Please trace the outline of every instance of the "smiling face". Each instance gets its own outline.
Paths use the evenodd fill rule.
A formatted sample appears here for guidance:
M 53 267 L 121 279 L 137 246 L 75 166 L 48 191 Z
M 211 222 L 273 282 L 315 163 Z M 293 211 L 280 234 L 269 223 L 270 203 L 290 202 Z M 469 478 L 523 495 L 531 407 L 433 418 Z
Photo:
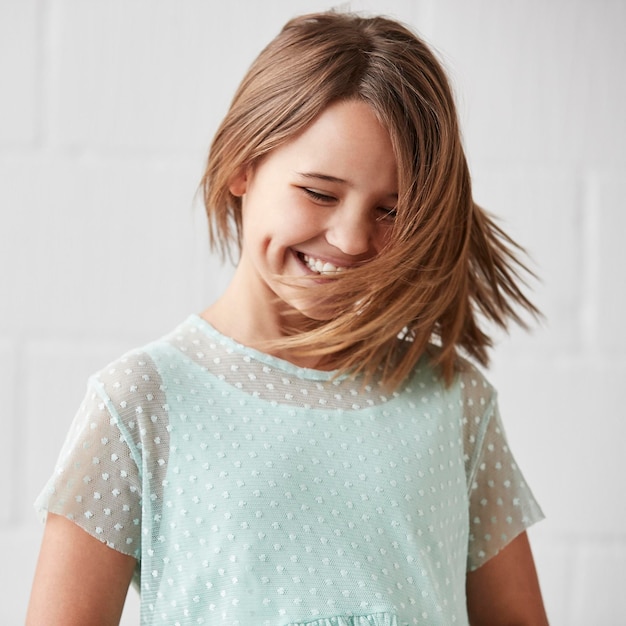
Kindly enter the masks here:
M 240 260 L 229 295 L 255 314 L 272 317 L 288 308 L 296 309 L 306 316 L 317 319 L 314 304 L 300 285 L 289 284 L 289 279 L 302 277 L 321 282 L 324 276 L 367 261 L 382 249 L 393 223 L 397 198 L 397 169 L 389 134 L 379 122 L 370 106 L 361 101 L 343 101 L 330 106 L 302 133 L 286 144 L 270 152 L 254 167 L 236 177 L 229 186 L 232 193 L 242 199 L 242 244 Z

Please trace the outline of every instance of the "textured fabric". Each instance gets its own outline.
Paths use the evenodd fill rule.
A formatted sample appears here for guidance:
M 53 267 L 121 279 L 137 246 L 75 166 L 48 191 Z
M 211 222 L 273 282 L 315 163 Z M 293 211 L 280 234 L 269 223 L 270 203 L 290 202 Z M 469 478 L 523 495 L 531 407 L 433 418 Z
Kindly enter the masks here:
M 394 394 L 332 372 L 305 369 L 240 345 L 223 336 L 197 316 L 192 316 L 171 334 L 118 360 L 90 379 L 88 392 L 71 428 L 54 473 L 35 506 L 68 517 L 92 535 L 138 560 L 135 581 L 141 592 L 141 624 L 305 625 L 310 626 L 353 625 L 466 624 L 465 573 L 481 565 L 542 515 L 510 453 L 498 415 L 495 392 L 476 369 L 465 362 L 453 385 L 446 387 L 423 357 L 407 383 Z

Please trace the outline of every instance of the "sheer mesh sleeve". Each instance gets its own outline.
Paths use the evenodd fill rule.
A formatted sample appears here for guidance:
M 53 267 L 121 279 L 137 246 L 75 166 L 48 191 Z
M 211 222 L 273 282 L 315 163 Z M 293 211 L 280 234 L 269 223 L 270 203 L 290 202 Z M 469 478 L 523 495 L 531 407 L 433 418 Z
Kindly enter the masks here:
M 122 553 L 139 558 L 141 537 L 141 492 L 140 461 L 136 450 L 123 434 L 117 417 L 113 415 L 107 401 L 100 393 L 101 384 L 95 379 L 91 379 L 87 393 L 75 417 L 60 454 L 53 474 L 35 503 L 35 507 L 45 520 L 47 512 L 64 516 L 73 521 L 90 534 Z
M 470 368 L 463 375 L 461 385 L 463 393 L 466 461 L 470 507 L 470 530 L 468 556 L 468 570 L 475 570 L 495 555 L 511 541 L 530 526 L 543 518 L 543 514 L 524 478 L 509 448 L 500 418 L 495 391 L 476 369 Z

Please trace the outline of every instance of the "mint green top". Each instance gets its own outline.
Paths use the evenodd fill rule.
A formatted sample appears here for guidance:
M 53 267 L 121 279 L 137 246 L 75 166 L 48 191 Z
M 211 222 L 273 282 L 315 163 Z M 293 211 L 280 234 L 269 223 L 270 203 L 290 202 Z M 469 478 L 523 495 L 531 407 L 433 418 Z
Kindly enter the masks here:
M 70 430 L 53 475 L 36 504 L 39 510 L 65 515 L 95 537 L 138 560 L 135 581 L 141 592 L 141 623 L 152 625 L 206 624 L 240 626 L 443 625 L 468 624 L 465 595 L 466 572 L 481 565 L 542 515 L 513 459 L 502 431 L 493 389 L 476 369 L 464 362 L 454 383 L 447 388 L 424 357 L 410 378 L 395 393 L 385 394 L 377 382 L 364 387 L 362 381 L 330 372 L 305 369 L 238 344 L 193 315 L 169 335 L 121 358 L 90 379 L 88 392 Z

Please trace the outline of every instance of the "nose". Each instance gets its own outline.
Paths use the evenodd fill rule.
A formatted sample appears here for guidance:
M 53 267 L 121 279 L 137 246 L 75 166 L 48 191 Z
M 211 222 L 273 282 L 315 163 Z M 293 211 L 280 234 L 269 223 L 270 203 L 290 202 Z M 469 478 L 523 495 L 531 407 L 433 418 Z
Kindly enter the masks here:
M 326 232 L 326 241 L 346 255 L 357 256 L 372 252 L 374 245 L 374 237 L 373 226 L 369 212 L 365 209 L 353 206 L 343 206 L 334 211 Z

